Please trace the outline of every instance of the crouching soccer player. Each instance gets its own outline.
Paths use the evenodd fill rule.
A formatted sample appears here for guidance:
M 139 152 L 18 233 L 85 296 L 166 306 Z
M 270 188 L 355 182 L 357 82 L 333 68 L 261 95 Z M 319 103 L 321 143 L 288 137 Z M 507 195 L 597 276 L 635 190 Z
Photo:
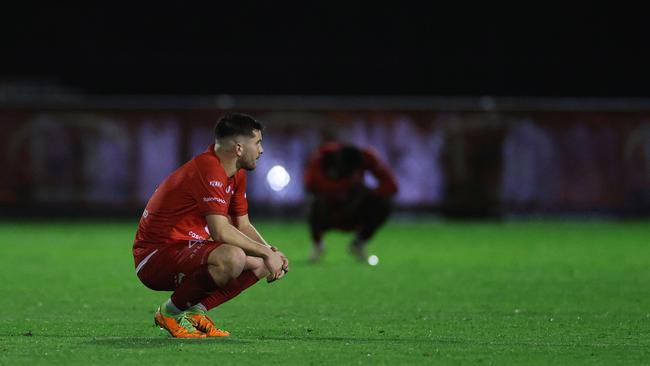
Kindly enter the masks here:
M 282 278 L 289 269 L 289 263 L 285 255 L 267 243 L 249 221 L 246 194 L 246 171 L 256 168 L 256 161 L 263 153 L 261 124 L 251 117 L 243 114 L 230 114 L 220 118 L 215 127 L 215 144 L 173 172 L 161 183 L 148 202 L 139 223 L 133 247 L 136 272 L 142 283 L 153 290 L 173 292 L 170 298 L 157 309 L 154 318 L 155 323 L 177 338 L 195 338 L 229 336 L 228 332 L 217 328 L 213 320 L 207 315 L 208 311 L 231 299 L 264 277 L 270 282 Z
M 367 261 L 367 256 L 365 248 L 368 241 L 388 218 L 391 208 L 391 200 L 397 191 L 397 182 L 389 168 L 383 164 L 372 150 L 359 148 L 334 142 L 329 142 L 322 145 L 311 157 L 305 173 L 305 189 L 312 194 L 309 216 L 310 231 L 313 243 L 313 251 L 309 261 L 316 262 L 322 257 L 324 249 L 323 236 L 326 231 L 333 229 L 356 232 L 356 236 L 349 248 L 351 253 L 361 261 Z M 369 188 L 365 183 L 365 172 L 371 173 L 378 182 L 377 188 Z

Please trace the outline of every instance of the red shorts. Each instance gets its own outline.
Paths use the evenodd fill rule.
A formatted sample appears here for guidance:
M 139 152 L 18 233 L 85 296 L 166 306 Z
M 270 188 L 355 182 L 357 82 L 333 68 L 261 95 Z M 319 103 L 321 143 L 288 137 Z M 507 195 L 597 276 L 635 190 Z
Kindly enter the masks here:
M 174 243 L 154 244 L 148 245 L 148 250 L 139 253 L 136 259 L 136 273 L 138 277 L 144 285 L 154 290 L 169 291 L 173 291 L 182 281 L 184 277 L 193 273 L 195 269 L 207 263 L 208 257 L 211 252 L 223 243 L 211 241 L 190 240 L 188 241 L 179 241 Z

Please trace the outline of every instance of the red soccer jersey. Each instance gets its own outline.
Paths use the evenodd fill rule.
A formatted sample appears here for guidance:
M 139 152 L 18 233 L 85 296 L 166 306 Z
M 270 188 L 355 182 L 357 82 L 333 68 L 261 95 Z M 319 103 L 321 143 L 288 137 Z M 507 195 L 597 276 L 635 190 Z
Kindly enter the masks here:
M 326 195 L 335 200 L 347 200 L 352 193 L 351 189 L 364 184 L 364 175 L 367 170 L 378 180 L 378 186 L 372 191 L 376 194 L 385 197 L 389 197 L 393 195 L 397 192 L 397 182 L 391 170 L 383 163 L 379 159 L 374 151 L 370 149 L 360 149 L 363 158 L 361 166 L 354 173 L 349 176 L 337 179 L 329 179 L 326 175 L 323 168 L 323 160 L 326 154 L 337 151 L 343 147 L 340 143 L 334 142 L 323 144 L 311 157 L 305 175 L 305 185 L 308 191 Z
M 176 242 L 190 240 L 204 240 L 210 237 L 205 216 L 211 214 L 215 214 L 227 216 L 241 216 L 248 213 L 248 205 L 246 197 L 246 172 L 240 168 L 234 176 L 229 178 L 214 151 L 214 145 L 210 145 L 207 150 L 180 167 L 165 179 L 156 190 L 148 202 L 139 223 L 133 248 L 136 259 L 143 256 L 153 246 L 163 245 Z

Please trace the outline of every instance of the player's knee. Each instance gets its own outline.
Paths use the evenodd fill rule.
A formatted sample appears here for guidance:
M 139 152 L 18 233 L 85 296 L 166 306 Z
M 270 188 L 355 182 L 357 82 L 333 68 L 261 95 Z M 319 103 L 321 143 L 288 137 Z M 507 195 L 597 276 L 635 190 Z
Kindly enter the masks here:
M 243 250 L 235 246 L 224 244 L 213 251 L 209 258 L 209 264 L 215 266 L 219 272 L 228 277 L 233 278 L 237 277 L 243 271 L 246 261 L 246 256 Z
M 239 276 L 243 270 L 246 262 L 246 254 L 241 248 L 229 245 L 224 259 L 226 263 L 226 267 L 230 275 L 234 278 Z

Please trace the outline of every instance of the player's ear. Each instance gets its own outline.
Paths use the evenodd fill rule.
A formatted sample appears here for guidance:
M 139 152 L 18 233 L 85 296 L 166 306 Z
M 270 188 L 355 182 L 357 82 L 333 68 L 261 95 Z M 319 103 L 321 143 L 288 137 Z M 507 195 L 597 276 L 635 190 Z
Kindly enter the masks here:
M 234 146 L 235 148 L 235 152 L 238 157 L 242 155 L 243 153 L 243 144 L 239 142 L 236 142 Z

